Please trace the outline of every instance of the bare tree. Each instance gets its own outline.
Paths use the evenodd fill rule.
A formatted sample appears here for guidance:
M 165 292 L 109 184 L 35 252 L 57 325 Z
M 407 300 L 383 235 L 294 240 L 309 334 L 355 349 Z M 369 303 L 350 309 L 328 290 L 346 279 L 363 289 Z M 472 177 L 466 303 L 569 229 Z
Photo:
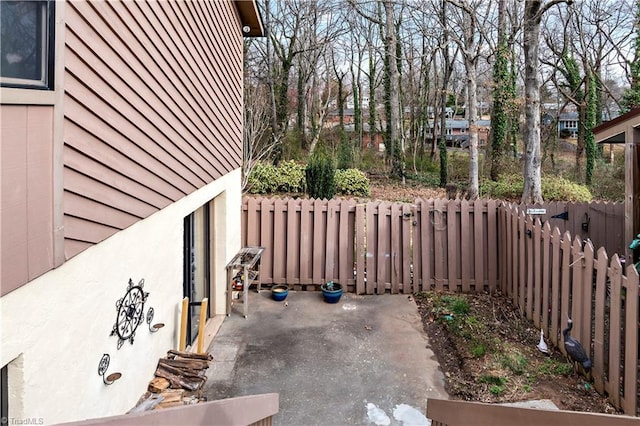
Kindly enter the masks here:
M 523 44 L 525 62 L 525 119 L 524 142 L 524 183 L 522 199 L 522 203 L 539 203 L 543 202 L 541 183 L 540 115 L 540 87 L 538 71 L 539 61 L 538 57 L 540 34 L 540 25 L 543 14 L 551 7 L 557 4 L 566 2 L 566 0 L 552 0 L 546 3 L 540 0 L 525 0 Z
M 478 66 L 485 37 L 484 29 L 491 14 L 489 12 L 492 2 L 461 0 L 446 0 L 457 8 L 453 22 L 456 22 L 458 33 L 453 33 L 454 39 L 459 46 L 466 73 L 466 113 L 469 130 L 469 181 L 467 191 L 468 199 L 477 199 L 479 192 L 478 136 L 477 120 L 478 116 L 478 103 L 477 98 L 478 86 L 477 82 Z

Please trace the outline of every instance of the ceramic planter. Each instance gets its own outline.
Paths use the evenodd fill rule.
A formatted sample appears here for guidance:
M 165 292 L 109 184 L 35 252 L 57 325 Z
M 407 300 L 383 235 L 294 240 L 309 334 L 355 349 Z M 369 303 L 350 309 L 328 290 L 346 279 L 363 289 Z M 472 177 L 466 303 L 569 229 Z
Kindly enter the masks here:
M 324 301 L 328 303 L 337 303 L 342 295 L 343 291 L 342 285 L 330 281 L 325 284 L 321 286 L 321 288 L 323 295 Z
M 272 298 L 276 301 L 281 301 L 285 299 L 287 297 L 288 293 L 288 286 L 284 285 L 276 285 L 271 288 Z

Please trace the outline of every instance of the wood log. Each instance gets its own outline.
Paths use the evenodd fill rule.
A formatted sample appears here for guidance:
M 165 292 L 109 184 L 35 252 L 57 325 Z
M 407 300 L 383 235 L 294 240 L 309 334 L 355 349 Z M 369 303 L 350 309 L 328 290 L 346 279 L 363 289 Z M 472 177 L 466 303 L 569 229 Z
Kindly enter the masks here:
M 185 391 L 184 389 L 168 389 L 159 394 L 164 398 L 161 404 L 179 401 L 181 402 L 184 395 Z
M 168 372 L 177 376 L 188 378 L 197 378 L 201 377 L 198 370 L 188 370 L 174 367 L 169 365 L 163 364 L 158 364 L 157 370 L 163 369 Z
M 169 380 L 166 379 L 161 377 L 156 377 L 149 383 L 148 390 L 153 393 L 160 393 L 164 390 L 168 388 L 170 384 Z
M 209 368 L 209 360 L 187 359 L 171 359 L 163 358 L 159 360 L 160 365 L 161 364 L 167 365 L 178 368 L 182 368 L 190 370 L 201 370 Z
M 180 351 L 174 350 L 169 350 L 168 353 L 168 358 L 173 358 L 178 357 L 192 359 L 209 360 L 213 359 L 212 358 L 211 354 L 206 353 L 204 354 L 200 354 Z
M 171 383 L 171 387 L 176 388 L 181 388 L 193 391 L 197 390 L 206 382 L 206 378 L 199 376 L 191 376 L 193 375 L 186 376 L 172 373 L 162 366 L 159 366 L 155 373 L 156 376 L 165 378 Z

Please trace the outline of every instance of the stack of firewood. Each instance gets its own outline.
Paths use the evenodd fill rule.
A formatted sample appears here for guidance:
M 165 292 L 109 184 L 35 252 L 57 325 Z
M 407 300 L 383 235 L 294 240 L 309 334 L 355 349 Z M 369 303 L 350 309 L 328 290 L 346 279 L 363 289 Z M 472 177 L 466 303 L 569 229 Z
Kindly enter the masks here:
M 210 354 L 200 354 L 183 352 L 175 350 L 170 350 L 165 358 L 159 360 L 154 379 L 149 383 L 148 391 L 143 400 L 137 407 L 135 411 L 144 411 L 165 408 L 187 404 L 196 403 L 201 399 L 203 386 L 206 381 L 206 372 L 212 358 Z

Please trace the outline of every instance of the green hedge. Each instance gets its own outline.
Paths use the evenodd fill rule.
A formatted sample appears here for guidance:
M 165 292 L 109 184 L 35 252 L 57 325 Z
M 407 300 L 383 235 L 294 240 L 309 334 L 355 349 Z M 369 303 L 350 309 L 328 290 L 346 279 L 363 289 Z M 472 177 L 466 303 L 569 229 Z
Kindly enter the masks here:
M 547 178 L 543 176 L 541 181 L 542 191 L 542 195 L 545 201 L 563 201 L 588 202 L 592 200 L 592 195 L 590 191 L 586 186 L 575 183 L 561 177 L 552 176 Z M 523 190 L 523 176 L 515 174 L 503 175 L 496 182 L 488 180 L 482 182 L 480 189 L 482 196 L 500 199 L 517 200 L 521 198 Z
M 281 163 L 280 167 L 276 167 L 270 163 L 258 162 L 251 171 L 247 180 L 247 189 L 249 193 L 256 194 L 262 194 L 280 192 L 304 192 L 305 188 L 305 167 L 291 160 Z
M 292 160 L 281 163 L 280 167 L 276 167 L 269 163 L 259 162 L 253 168 L 247 180 L 247 191 L 252 194 L 266 194 L 282 192 L 291 193 L 303 193 L 306 189 L 305 165 L 298 164 Z M 335 177 L 336 193 L 343 195 L 358 196 L 370 196 L 370 183 L 365 173 L 357 169 L 348 169 L 344 170 L 335 170 Z
M 336 191 L 341 194 L 345 195 L 366 196 L 370 196 L 370 183 L 365 173 L 357 169 L 346 169 L 344 170 L 336 170 L 335 175 Z

